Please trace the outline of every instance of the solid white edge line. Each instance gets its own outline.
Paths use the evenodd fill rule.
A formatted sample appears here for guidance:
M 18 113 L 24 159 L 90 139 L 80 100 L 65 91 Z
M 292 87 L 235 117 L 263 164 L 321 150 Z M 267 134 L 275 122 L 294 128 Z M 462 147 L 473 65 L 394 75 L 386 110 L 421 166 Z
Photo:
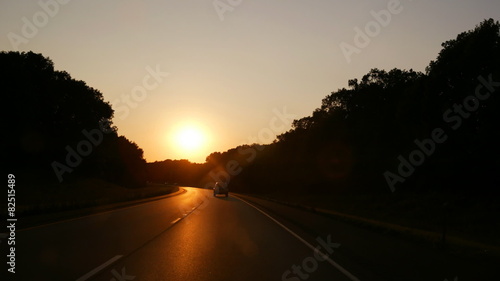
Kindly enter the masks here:
M 76 280 L 77 281 L 84 281 L 96 274 L 104 268 L 108 266 L 113 263 L 119 259 L 123 257 L 123 255 L 116 255 L 116 256 L 112 258 L 106 262 L 97 267 L 81 277 Z
M 318 253 L 333 266 L 342 273 L 346 276 L 353 281 L 360 281 L 358 278 L 345 269 L 340 265 L 331 259 L 330 259 L 328 255 L 326 255 L 313 246 L 297 234 L 281 223 L 257 207 L 245 200 L 238 196 L 233 196 L 244 202 L 250 206 L 254 208 L 266 216 L 280 226 L 291 234 L 303 243 L 313 251 Z

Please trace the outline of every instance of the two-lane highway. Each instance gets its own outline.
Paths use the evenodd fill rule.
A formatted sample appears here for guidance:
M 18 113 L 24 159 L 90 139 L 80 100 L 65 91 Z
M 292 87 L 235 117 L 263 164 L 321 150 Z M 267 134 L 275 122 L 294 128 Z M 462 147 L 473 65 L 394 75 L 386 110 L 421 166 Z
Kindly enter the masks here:
M 287 230 L 248 204 L 235 197 L 213 197 L 212 191 L 194 188 L 185 188 L 186 192 L 180 195 L 131 207 L 23 230 L 18 233 L 19 259 L 16 277 L 21 280 L 115 280 L 301 280 L 296 278 L 312 280 L 324 280 L 328 277 L 337 280 L 353 280 L 327 262 L 324 255 L 334 251 L 337 244 L 327 236 L 311 242 L 322 251 L 314 251 Z
M 190 189 L 190 192 L 198 192 L 208 195 L 205 202 L 197 209 L 164 233 L 125 258 L 111 268 L 104 271 L 97 280 L 110 280 L 117 273 L 124 274 L 131 279 L 134 275 L 140 280 L 295 280 L 301 278 L 312 280 L 351 280 L 326 262 L 318 262 L 315 257 L 324 258 L 316 254 L 287 230 L 252 207 L 234 196 L 211 198 L 210 191 Z M 325 238 L 320 249 L 326 252 L 333 251 L 337 244 Z M 305 269 L 301 269 L 303 260 L 307 260 Z
M 462 276 L 461 280 L 485 280 L 494 274 L 494 265 L 488 261 L 460 258 L 395 237 L 311 213 L 246 196 L 213 197 L 211 190 L 186 187 L 184 193 L 163 199 L 71 220 L 18 231 L 18 258 L 16 280 L 101 280 L 105 281 L 142 280 L 276 280 L 376 280 L 452 280 L 456 276 Z

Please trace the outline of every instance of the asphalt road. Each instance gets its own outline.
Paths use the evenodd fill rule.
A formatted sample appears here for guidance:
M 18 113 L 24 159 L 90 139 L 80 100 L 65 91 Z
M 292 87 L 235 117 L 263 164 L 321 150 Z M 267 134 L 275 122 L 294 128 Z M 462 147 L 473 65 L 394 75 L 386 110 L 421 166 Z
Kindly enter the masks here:
M 497 280 L 500 275 L 496 269 L 498 261 L 476 257 L 462 257 L 384 233 L 364 228 L 308 212 L 245 196 L 213 197 L 211 191 L 194 188 L 185 188 L 186 192 L 176 196 L 71 220 L 25 229 L 17 232 L 16 275 L 3 280 L 104 280 L 108 281 L 139 280 L 319 280 L 461 280 Z

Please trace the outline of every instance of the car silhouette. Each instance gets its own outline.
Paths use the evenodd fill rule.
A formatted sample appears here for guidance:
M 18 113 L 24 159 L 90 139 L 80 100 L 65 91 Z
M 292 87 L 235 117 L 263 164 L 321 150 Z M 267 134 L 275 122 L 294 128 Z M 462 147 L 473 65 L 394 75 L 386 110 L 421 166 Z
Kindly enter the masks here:
M 213 195 L 216 196 L 219 194 L 225 194 L 225 197 L 228 197 L 229 191 L 228 185 L 226 183 L 222 182 L 216 182 L 213 189 L 214 192 Z

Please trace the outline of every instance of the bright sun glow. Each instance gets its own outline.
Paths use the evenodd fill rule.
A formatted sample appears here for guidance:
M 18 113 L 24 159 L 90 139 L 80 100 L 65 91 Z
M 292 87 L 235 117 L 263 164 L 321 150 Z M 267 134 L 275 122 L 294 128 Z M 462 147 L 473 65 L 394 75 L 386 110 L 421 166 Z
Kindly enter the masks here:
M 186 159 L 193 162 L 199 163 L 203 163 L 208 155 L 212 152 L 212 135 L 206 126 L 196 121 L 184 121 L 184 122 L 173 125 L 168 132 L 168 145 L 169 157 L 172 159 Z
M 202 146 L 204 141 L 204 137 L 200 130 L 199 130 L 195 128 L 182 128 L 177 134 L 177 138 L 176 140 L 179 147 L 186 151 L 192 152 L 198 149 Z

